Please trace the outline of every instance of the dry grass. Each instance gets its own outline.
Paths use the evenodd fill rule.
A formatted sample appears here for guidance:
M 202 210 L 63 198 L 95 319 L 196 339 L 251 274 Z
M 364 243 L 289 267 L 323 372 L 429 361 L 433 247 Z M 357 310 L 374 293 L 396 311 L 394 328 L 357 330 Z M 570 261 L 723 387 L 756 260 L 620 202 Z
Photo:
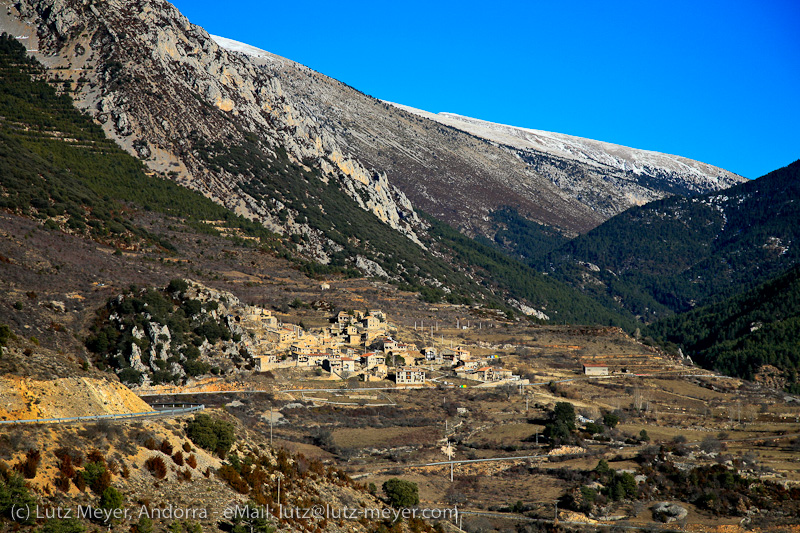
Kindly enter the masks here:
M 438 428 L 431 426 L 417 427 L 359 428 L 336 429 L 333 433 L 334 442 L 337 446 L 347 448 L 378 447 L 392 447 L 426 445 L 432 445 L 439 439 L 443 438 L 443 428 Z
M 519 445 L 524 440 L 537 432 L 541 433 L 543 430 L 543 426 L 535 424 L 521 423 L 511 423 L 498 426 L 488 427 L 474 434 L 473 440 L 478 443 L 495 443 L 499 446 Z

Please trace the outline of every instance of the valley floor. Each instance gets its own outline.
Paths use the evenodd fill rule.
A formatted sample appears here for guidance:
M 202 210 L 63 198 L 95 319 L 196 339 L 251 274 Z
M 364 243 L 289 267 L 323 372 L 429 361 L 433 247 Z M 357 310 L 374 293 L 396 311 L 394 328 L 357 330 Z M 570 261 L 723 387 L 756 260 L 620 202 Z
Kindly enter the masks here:
M 496 523 L 498 519 L 553 519 L 554 503 L 574 488 L 581 472 L 592 471 L 602 458 L 616 471 L 642 472 L 641 455 L 660 446 L 673 450 L 673 460 L 686 469 L 722 464 L 736 469 L 741 475 L 790 487 L 800 487 L 797 450 L 800 443 L 800 404 L 796 398 L 747 382 L 722 376 L 675 362 L 613 328 L 584 328 L 516 325 L 478 330 L 476 325 L 468 330 L 440 329 L 445 338 L 456 337 L 477 352 L 502 352 L 502 364 L 531 379 L 530 386 L 485 387 L 443 376 L 434 387 L 412 390 L 371 390 L 319 379 L 311 373 L 274 371 L 274 379 L 245 380 L 234 385 L 252 391 L 158 397 L 159 401 L 203 401 L 227 410 L 263 434 L 270 435 L 270 409 L 274 409 L 272 429 L 275 443 L 341 467 L 360 482 L 379 486 L 393 476 L 417 482 L 423 504 L 430 506 L 458 505 L 466 524 Z M 553 449 L 543 435 L 548 413 L 556 402 L 571 402 L 579 415 L 599 423 L 605 413 L 616 413 L 621 421 L 614 429 L 593 438 L 583 432 L 580 445 Z M 560 520 L 647 527 L 655 525 L 651 506 L 659 500 L 659 487 L 647 487 L 648 498 L 609 503 L 600 516 L 560 510 Z M 689 513 L 680 525 L 706 530 L 743 524 L 764 526 L 776 520 L 787 523 L 780 509 L 748 509 L 727 515 L 673 497 Z M 602 361 L 612 368 L 612 376 L 592 378 L 581 375 L 581 362 Z M 405 326 L 399 336 L 415 337 L 414 328 Z M 452 458 L 445 454 L 447 443 L 454 443 Z M 644 430 L 649 440 L 638 440 Z

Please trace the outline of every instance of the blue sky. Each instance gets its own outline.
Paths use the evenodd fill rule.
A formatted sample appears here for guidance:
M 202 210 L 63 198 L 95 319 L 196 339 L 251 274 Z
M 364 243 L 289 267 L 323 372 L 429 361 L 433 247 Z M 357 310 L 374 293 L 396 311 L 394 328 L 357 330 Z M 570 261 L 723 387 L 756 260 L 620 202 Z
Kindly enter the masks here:
M 299 62 L 373 96 L 435 112 L 448 111 L 495 122 L 564 133 L 684 156 L 720 166 L 752 179 L 800 158 L 800 6 L 798 0 L 629 2 L 449 1 L 364 2 L 229 0 L 224 3 L 201 0 L 177 0 L 173 3 L 194 23 L 215 34 L 241 41 Z

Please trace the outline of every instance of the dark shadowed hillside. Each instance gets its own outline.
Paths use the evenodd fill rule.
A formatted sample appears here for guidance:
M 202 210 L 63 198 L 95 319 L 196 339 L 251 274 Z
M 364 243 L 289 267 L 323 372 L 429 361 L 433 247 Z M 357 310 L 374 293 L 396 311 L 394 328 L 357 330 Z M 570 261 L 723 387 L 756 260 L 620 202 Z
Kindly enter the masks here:
M 728 297 L 755 286 L 798 262 L 800 253 L 796 244 L 800 235 L 800 160 L 753 181 L 732 187 L 722 192 L 689 198 L 673 197 L 630 209 L 553 252 L 541 267 L 609 304 L 615 303 L 648 321 Z
M 800 367 L 800 266 L 795 266 L 785 273 L 745 293 L 714 304 L 659 321 L 648 327 L 648 331 L 659 339 L 680 346 L 686 355 L 691 356 L 695 362 L 731 375 L 752 379 L 760 373 L 765 365 L 771 365 L 780 370 L 778 377 L 787 383 L 787 388 L 795 392 L 799 391 L 797 373 Z

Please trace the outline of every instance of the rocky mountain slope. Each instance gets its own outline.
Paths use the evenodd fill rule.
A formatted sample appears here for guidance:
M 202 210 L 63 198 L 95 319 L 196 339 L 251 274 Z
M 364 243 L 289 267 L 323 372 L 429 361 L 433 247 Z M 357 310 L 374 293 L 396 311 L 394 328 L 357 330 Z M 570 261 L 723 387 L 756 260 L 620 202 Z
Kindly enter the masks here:
M 695 194 L 726 188 L 745 179 L 724 170 L 684 158 L 618 146 L 591 140 L 494 124 L 449 114 L 433 114 L 396 104 L 378 101 L 350 87 L 284 58 L 230 39 L 212 36 L 221 46 L 249 56 L 281 81 L 284 92 L 334 136 L 341 145 L 347 147 L 369 166 L 380 169 L 419 207 L 470 233 L 492 234 L 493 224 L 487 224 L 487 217 L 499 207 L 507 205 L 516 208 L 527 218 L 559 228 L 568 233 L 581 232 L 630 207 L 672 194 Z
M 411 203 L 469 233 L 491 236 L 496 225 L 490 221 L 491 213 L 508 204 L 526 218 L 557 227 L 568 234 L 582 233 L 631 205 L 676 192 L 719 190 L 738 178 L 715 168 L 700 169 L 688 183 L 686 176 L 656 162 L 647 174 L 608 168 L 482 139 L 386 104 L 296 63 L 219 38 L 215 40 L 163 0 L 143 0 L 87 3 L 74 0 L 27 0 L 8 4 L 2 24 L 14 34 L 27 33 L 42 59 L 79 95 L 79 105 L 97 120 L 112 137 L 151 167 L 280 233 L 308 235 L 306 251 L 325 263 L 343 246 L 302 213 L 302 203 L 326 204 L 328 191 L 295 191 L 294 178 L 280 174 L 295 165 L 336 186 L 351 200 L 415 242 L 424 228 Z M 260 189 L 265 171 L 273 174 L 268 193 Z M 614 179 L 602 179 L 611 171 Z
M 279 81 L 243 57 L 220 48 L 203 29 L 189 23 L 171 4 L 161 1 L 83 3 L 85 2 L 37 0 L 17 3 L 6 12 L 6 27 L 38 36 L 39 58 L 62 77 L 73 80 L 79 106 L 93 116 L 118 143 L 145 161 L 155 171 L 167 172 L 179 183 L 194 188 L 237 213 L 253 218 L 282 233 L 309 233 L 314 232 L 297 213 L 284 205 L 289 198 L 265 198 L 247 194 L 241 186 L 258 175 L 251 158 L 273 166 L 273 172 L 293 164 L 319 171 L 321 181 L 336 183 L 358 206 L 374 214 L 385 223 L 416 241 L 413 228 L 419 222 L 407 198 L 387 182 L 386 176 L 365 168 L 287 99 Z M 308 198 L 315 203 L 325 203 L 323 198 Z M 19 27 L 19 20 L 29 25 Z
M 683 157 L 627 147 L 563 134 L 504 125 L 444 112 L 435 114 L 398 104 L 392 104 L 412 113 L 460 130 L 517 151 L 519 157 L 538 173 L 549 177 L 552 182 L 572 196 L 578 198 L 606 216 L 612 216 L 631 205 L 639 205 L 662 197 L 666 194 L 689 195 L 725 188 L 744 181 L 742 177 L 717 167 Z
M 268 439 L 222 409 L 210 409 L 192 418 L 90 423 L 10 426 L 0 436 L 0 527 L 3 531 L 84 533 L 88 531 L 180 532 L 243 532 L 303 531 L 362 532 L 384 530 L 393 524 L 376 519 L 335 520 L 316 515 L 307 519 L 281 512 L 281 508 L 338 506 L 383 506 L 383 502 L 343 472 L 314 459 L 269 445 Z M 436 531 L 431 524 L 417 520 L 395 531 Z M 31 511 L 11 513 L 11 508 L 24 510 L 27 504 Z M 275 491 L 279 478 L 281 491 Z
M 7 375 L 0 379 L 0 393 L 5 401 L 0 406 L 0 420 L 18 420 L 115 414 L 138 413 L 152 411 L 152 408 L 122 384 L 110 380 L 76 376 L 49 380 L 35 380 L 16 375 Z M 16 353 L 8 356 L 15 357 Z

